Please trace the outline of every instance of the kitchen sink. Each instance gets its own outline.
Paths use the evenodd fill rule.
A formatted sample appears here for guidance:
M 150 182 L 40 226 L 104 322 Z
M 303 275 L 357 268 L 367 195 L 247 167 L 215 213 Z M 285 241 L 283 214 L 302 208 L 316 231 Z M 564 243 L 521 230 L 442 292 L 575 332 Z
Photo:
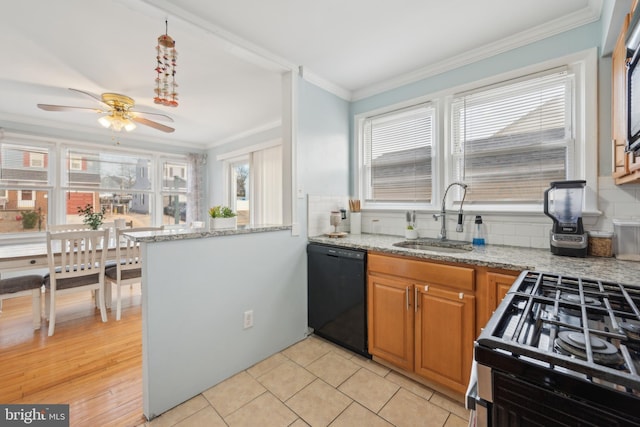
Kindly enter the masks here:
M 470 242 L 451 240 L 427 239 L 420 239 L 418 240 L 407 240 L 399 242 L 393 244 L 393 246 L 410 249 L 422 250 L 431 252 L 448 253 L 465 253 L 471 251 L 473 248 Z

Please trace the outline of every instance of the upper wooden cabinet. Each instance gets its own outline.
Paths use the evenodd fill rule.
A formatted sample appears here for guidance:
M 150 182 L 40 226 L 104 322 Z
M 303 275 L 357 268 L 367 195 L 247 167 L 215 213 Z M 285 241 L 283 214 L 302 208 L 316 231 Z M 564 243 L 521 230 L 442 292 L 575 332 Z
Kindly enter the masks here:
M 627 137 L 627 90 L 626 73 L 627 55 L 625 43 L 625 39 L 631 16 L 631 14 L 627 14 L 622 27 L 614 50 L 612 54 L 612 125 L 613 163 L 613 177 L 617 185 L 633 182 L 640 182 L 640 157 L 632 153 L 625 152 L 625 148 Z

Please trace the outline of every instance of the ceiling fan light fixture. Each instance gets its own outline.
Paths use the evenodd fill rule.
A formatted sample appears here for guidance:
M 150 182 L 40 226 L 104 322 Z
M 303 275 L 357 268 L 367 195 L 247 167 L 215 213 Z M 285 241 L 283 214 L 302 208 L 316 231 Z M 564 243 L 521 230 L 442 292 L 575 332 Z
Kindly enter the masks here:
M 99 118 L 98 117 L 98 121 L 103 127 L 108 128 L 111 126 L 111 116 L 103 116 Z
M 129 119 L 126 119 L 124 126 L 124 129 L 128 132 L 129 132 L 135 129 L 136 127 L 135 123 Z
M 111 128 L 115 131 L 119 132 L 124 128 L 127 133 L 137 128 L 133 121 L 121 114 L 117 112 L 113 112 L 112 114 L 105 116 L 99 118 L 98 121 L 103 127 L 107 128 Z

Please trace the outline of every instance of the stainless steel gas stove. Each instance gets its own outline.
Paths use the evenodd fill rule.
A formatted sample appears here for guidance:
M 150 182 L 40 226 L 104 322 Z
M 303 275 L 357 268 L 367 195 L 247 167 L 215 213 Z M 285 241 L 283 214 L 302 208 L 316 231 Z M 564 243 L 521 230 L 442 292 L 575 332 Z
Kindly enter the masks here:
M 510 426 L 527 425 L 636 425 L 640 425 L 640 292 L 639 286 L 538 272 L 525 271 L 518 278 L 476 341 L 474 366 L 477 370 L 477 387 L 471 387 L 467 397 L 468 405 L 475 406 L 478 425 Z

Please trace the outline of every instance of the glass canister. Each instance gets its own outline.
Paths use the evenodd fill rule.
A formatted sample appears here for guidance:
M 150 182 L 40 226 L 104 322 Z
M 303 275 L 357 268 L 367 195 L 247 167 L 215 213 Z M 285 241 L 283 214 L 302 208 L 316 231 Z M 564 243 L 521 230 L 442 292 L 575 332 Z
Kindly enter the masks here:
M 613 233 L 604 231 L 589 231 L 588 234 L 589 235 L 588 242 L 588 255 L 600 257 L 613 257 Z

